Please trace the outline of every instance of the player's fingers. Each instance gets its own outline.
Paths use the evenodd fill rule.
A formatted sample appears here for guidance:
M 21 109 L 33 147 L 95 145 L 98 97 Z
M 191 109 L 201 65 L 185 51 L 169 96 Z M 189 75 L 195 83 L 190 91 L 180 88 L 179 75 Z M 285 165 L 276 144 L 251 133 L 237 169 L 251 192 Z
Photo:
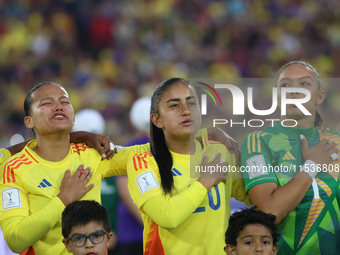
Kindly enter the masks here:
M 219 164 L 217 163 L 219 162 L 221 157 L 221 153 L 218 153 L 215 157 L 211 162 L 211 163 L 215 164 Z
M 336 148 L 332 148 L 327 152 L 331 155 L 334 155 L 330 157 L 334 160 L 332 161 L 334 161 L 338 159 L 340 157 L 337 156 L 337 152 L 340 150 Z
M 91 167 L 89 167 L 85 169 L 84 167 L 84 173 L 83 171 L 79 177 L 82 178 L 83 181 L 85 181 L 91 173 L 91 177 L 92 176 Z
M 117 153 L 117 148 L 113 149 L 115 150 L 111 150 L 105 155 L 108 157 L 106 157 L 108 160 L 112 158 L 114 155 L 115 154 Z
M 81 176 L 80 175 L 84 167 L 84 164 L 80 164 L 76 170 L 75 172 L 75 176 L 77 173 L 77 176 Z
M 71 171 L 70 169 L 67 169 L 64 175 L 63 179 L 68 179 L 70 177 Z
M 88 193 L 94 186 L 93 182 L 92 184 L 91 184 L 85 188 L 85 192 Z
M 308 144 L 307 140 L 304 135 L 303 136 L 301 133 L 300 138 L 302 145 L 302 150 L 307 150 L 308 148 Z
M 103 140 L 100 144 L 100 142 L 95 143 L 94 148 L 95 149 L 96 149 L 98 153 L 102 156 L 102 159 L 105 159 L 106 158 L 106 154 L 104 149 L 102 148 Z
M 324 148 L 328 151 L 336 146 L 337 146 L 337 142 L 335 141 L 330 143 L 329 143 L 324 146 Z
M 101 145 L 105 147 L 104 148 L 103 150 L 105 155 L 106 156 L 102 155 L 102 159 L 108 158 L 108 153 L 112 150 L 111 147 L 112 143 L 109 137 L 104 137 Z
M 104 146 L 104 150 L 107 151 L 111 150 L 110 149 L 110 145 L 111 141 L 110 137 L 106 136 L 107 137 L 104 137 L 102 142 L 102 146 Z
M 321 146 L 323 147 L 330 141 L 326 138 L 323 139 L 316 145 Z
M 203 155 L 202 162 L 202 164 L 207 164 L 208 162 L 208 156 L 205 152 Z

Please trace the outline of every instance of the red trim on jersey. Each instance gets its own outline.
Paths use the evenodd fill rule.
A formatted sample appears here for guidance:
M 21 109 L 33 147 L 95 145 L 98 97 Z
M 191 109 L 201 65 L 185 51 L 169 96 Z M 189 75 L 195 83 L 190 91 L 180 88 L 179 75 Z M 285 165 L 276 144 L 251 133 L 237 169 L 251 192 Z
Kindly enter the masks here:
M 18 158 L 15 158 L 9 161 L 9 162 L 5 164 L 3 175 L 3 185 L 5 183 L 6 169 L 7 165 L 18 159 Z M 26 155 L 22 155 L 20 158 L 19 156 L 19 159 L 24 157 Z
M 144 255 L 165 255 L 163 245 L 162 247 L 162 242 L 159 235 L 158 230 L 158 226 L 156 223 L 152 223 L 155 225 L 154 229 L 152 233 L 152 239 L 148 242 L 145 245 L 145 250 Z
M 204 142 L 205 146 L 208 146 L 208 143 L 206 139 L 202 137 L 202 141 Z
M 75 144 L 71 143 L 71 148 L 73 151 L 71 152 L 75 153 L 80 154 L 80 151 L 85 151 L 86 149 L 90 149 L 92 148 L 86 145 L 87 144 L 79 143 Z
M 16 182 L 14 172 L 14 170 L 19 168 L 22 164 L 28 165 L 32 163 L 32 161 L 28 161 L 30 162 L 20 162 L 17 166 L 12 168 L 9 165 L 7 172 L 7 179 L 8 183 L 10 183 L 10 179 L 9 176 L 13 177 L 12 178 L 12 182 Z M 27 158 L 26 160 L 28 160 Z
M 19 254 L 22 255 L 35 255 L 35 253 L 32 247 L 32 246 L 28 248 L 21 253 Z
M 209 145 L 212 144 L 221 144 L 224 145 L 222 143 L 215 141 L 209 141 Z
M 141 157 L 139 155 L 138 158 L 137 157 L 138 160 L 138 164 L 140 170 L 142 167 Z
M 33 160 L 37 163 L 39 163 L 27 150 L 26 148 L 25 150 Z
M 11 176 L 12 178 L 12 182 L 13 182 L 17 181 L 15 179 L 14 170 L 18 168 L 23 164 L 29 165 L 33 162 L 29 160 L 24 153 L 22 156 L 15 158 L 7 163 L 8 164 L 5 164 L 3 176 L 3 184 L 5 184 L 7 179 L 7 183 L 10 183 L 11 181 Z
M 151 152 L 152 151 L 148 151 L 146 152 L 145 152 L 134 155 L 133 159 L 133 163 L 134 165 L 135 171 L 139 171 L 138 170 L 143 168 L 143 164 L 144 162 L 144 169 L 148 169 L 148 164 L 145 160 L 146 157 L 151 157 L 153 156 Z M 137 163 L 138 161 L 138 165 L 137 167 Z M 137 162 L 136 160 L 137 157 Z M 142 162 L 143 160 L 143 163 Z
M 135 170 L 135 171 L 139 171 L 138 170 L 136 163 L 136 160 L 135 155 L 133 158 L 133 162 Z

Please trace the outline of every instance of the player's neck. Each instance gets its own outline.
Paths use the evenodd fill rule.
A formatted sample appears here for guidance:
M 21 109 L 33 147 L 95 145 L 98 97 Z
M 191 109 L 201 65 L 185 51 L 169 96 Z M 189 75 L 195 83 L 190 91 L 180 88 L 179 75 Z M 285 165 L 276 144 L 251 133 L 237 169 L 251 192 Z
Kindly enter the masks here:
M 41 137 L 37 137 L 37 144 L 34 150 L 41 158 L 48 161 L 57 162 L 62 160 L 67 156 L 69 152 L 70 144 L 69 135 L 57 136 L 53 135 L 55 136 Z
M 281 118 L 281 121 L 285 119 L 287 119 L 284 124 L 288 126 L 292 126 L 296 124 L 295 128 L 309 128 L 314 126 L 314 122 L 315 116 L 313 115 L 309 116 L 305 116 L 299 119 L 298 120 L 297 118 L 295 123 L 292 121 L 288 121 L 288 119 L 293 119 L 288 117 L 284 118 Z
M 168 147 L 168 149 L 175 153 L 188 155 L 193 154 L 194 154 L 195 150 L 195 146 L 194 139 L 190 139 L 190 137 L 187 139 L 184 138 L 180 139 L 172 137 L 167 137 L 166 139 L 166 143 Z

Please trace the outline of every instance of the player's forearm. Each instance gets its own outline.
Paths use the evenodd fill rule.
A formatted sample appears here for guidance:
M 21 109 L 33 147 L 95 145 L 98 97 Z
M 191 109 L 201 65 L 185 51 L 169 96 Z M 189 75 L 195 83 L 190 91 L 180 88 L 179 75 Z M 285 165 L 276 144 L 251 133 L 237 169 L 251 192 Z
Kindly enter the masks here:
M 143 226 L 143 221 L 140 213 L 137 206 L 134 204 L 132 199 L 130 195 L 126 195 L 126 197 L 122 199 L 122 196 L 120 196 L 123 202 L 127 209 L 137 222 L 142 226 Z
M 283 219 L 297 207 L 304 198 L 312 183 L 312 178 L 310 178 L 308 174 L 304 172 L 298 172 L 288 183 L 284 185 L 266 193 L 262 192 L 256 192 L 256 187 L 262 185 L 266 189 L 264 185 L 266 185 L 269 183 L 260 184 L 250 189 L 248 192 L 252 202 L 256 206 L 261 210 L 267 213 L 271 213 L 276 215 L 276 224 L 280 223 Z
M 23 251 L 27 248 L 31 246 L 39 240 L 43 238 L 54 225 L 60 220 L 61 216 L 64 206 L 60 200 L 56 197 L 46 206 L 38 212 L 34 214 L 30 215 L 26 217 L 21 216 L 17 216 L 6 219 L 2 221 L 1 227 L 4 234 L 4 237 L 8 245 L 12 251 L 19 253 Z
M 139 223 L 143 226 L 143 221 L 140 213 L 138 208 L 134 203 L 128 190 L 128 180 L 126 176 L 123 176 L 116 178 L 117 188 L 118 186 L 118 192 L 121 200 L 126 207 L 130 213 L 135 219 Z
M 206 196 L 207 192 L 203 185 L 198 182 L 195 182 L 183 192 L 173 197 L 169 198 L 162 196 L 154 197 L 150 199 L 145 203 L 143 207 L 143 211 L 158 225 L 163 228 L 168 228 L 170 229 L 175 228 L 191 215 L 202 202 Z

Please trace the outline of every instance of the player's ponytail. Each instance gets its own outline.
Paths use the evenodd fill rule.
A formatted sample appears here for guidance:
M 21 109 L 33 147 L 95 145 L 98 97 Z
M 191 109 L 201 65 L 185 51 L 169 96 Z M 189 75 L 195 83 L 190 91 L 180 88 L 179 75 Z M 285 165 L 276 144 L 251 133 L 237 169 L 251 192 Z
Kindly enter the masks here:
M 163 189 L 164 194 L 170 194 L 172 189 L 174 185 L 174 181 L 172 173 L 172 168 L 173 162 L 171 154 L 167 146 L 164 135 L 163 130 L 154 125 L 150 119 L 150 145 L 151 151 L 157 163 L 159 169 L 159 173 L 161 178 L 161 185 Z M 159 103 L 163 95 L 170 86 L 179 82 L 189 83 L 183 79 L 179 78 L 170 78 L 160 83 L 155 90 L 151 98 L 151 105 L 150 114 L 159 114 Z

